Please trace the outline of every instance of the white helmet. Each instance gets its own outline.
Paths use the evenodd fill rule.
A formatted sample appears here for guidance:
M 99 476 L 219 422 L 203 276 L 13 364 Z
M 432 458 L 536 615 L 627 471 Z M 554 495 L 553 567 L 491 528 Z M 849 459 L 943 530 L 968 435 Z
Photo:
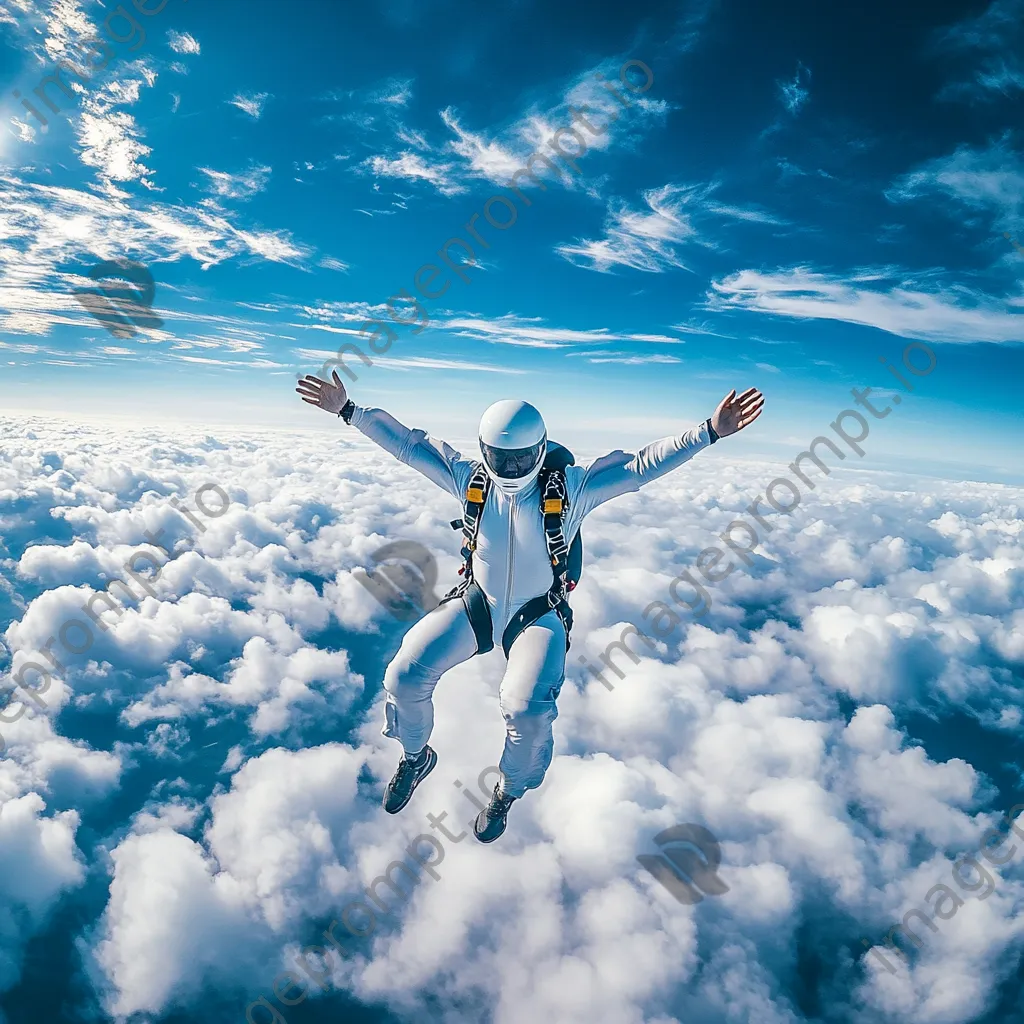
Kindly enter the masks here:
M 527 488 L 539 474 L 546 450 L 547 438 L 546 427 L 540 412 L 533 406 L 520 400 L 504 400 L 491 405 L 484 413 L 480 423 L 479 440 L 486 471 L 498 487 L 507 495 Z

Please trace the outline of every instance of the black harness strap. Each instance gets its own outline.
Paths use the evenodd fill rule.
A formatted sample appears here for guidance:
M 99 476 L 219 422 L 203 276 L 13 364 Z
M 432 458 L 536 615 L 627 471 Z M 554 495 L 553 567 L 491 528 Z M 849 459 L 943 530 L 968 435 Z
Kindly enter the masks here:
M 458 573 L 465 578 L 444 597 L 438 605 L 457 598 L 463 600 L 477 643 L 477 654 L 484 654 L 493 649 L 493 626 L 486 597 L 472 575 L 472 555 L 476 548 L 482 513 L 492 483 L 482 463 L 475 466 L 468 483 L 465 498 L 463 519 L 450 522 L 453 528 L 463 529 L 463 545 L 460 552 L 466 561 Z
M 493 648 L 493 626 L 489 608 L 485 595 L 476 580 L 471 580 L 461 596 L 466 608 L 477 642 L 477 654 L 484 654 L 490 652 Z
M 567 601 L 563 600 L 559 604 L 551 605 L 550 594 L 541 595 L 527 602 L 508 623 L 502 637 L 502 648 L 507 659 L 514 642 L 522 632 L 552 610 L 556 611 L 566 631 L 566 650 L 570 645 L 568 636 L 572 626 L 572 612 Z

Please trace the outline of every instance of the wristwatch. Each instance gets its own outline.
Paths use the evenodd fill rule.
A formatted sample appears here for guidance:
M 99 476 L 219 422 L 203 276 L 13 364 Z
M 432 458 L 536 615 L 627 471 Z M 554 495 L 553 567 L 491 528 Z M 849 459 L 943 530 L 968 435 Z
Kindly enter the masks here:
M 344 420 L 346 424 L 350 424 L 352 416 L 355 410 L 355 403 L 349 398 L 337 415 Z
M 706 424 L 710 439 L 710 443 L 712 444 L 719 440 L 720 436 L 715 430 L 712 424 L 711 418 L 707 418 Z

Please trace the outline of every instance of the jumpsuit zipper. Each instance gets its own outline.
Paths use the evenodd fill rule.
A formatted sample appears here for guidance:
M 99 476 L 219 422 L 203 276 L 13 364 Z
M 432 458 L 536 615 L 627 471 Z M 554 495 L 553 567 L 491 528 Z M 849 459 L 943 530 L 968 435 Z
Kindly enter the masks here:
M 509 497 L 510 504 L 509 517 L 508 550 L 509 555 L 508 566 L 508 577 L 506 587 L 504 609 L 503 609 L 506 620 L 510 609 L 514 564 L 514 519 L 516 507 L 514 494 Z

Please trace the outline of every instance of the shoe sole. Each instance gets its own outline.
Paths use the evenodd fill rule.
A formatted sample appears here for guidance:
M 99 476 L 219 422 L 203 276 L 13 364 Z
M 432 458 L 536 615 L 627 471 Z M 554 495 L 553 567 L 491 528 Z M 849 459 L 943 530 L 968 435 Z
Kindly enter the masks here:
M 396 808 L 390 809 L 386 806 L 386 793 L 382 803 L 383 809 L 388 813 L 393 814 L 397 814 L 407 806 L 411 800 L 414 793 L 419 784 L 426 778 L 437 764 L 437 755 L 431 748 L 431 754 L 426 768 L 413 784 L 409 794 L 403 803 Z
M 475 837 L 480 843 L 487 844 L 494 842 L 504 834 L 507 826 L 507 820 L 503 824 L 501 830 L 496 834 L 489 838 L 483 838 L 476 828 L 476 822 L 474 822 L 474 827 L 473 831 Z
M 505 829 L 502 829 L 502 831 L 490 838 L 484 838 L 474 831 L 474 834 L 477 841 L 483 844 L 488 844 L 494 842 L 504 834 Z

